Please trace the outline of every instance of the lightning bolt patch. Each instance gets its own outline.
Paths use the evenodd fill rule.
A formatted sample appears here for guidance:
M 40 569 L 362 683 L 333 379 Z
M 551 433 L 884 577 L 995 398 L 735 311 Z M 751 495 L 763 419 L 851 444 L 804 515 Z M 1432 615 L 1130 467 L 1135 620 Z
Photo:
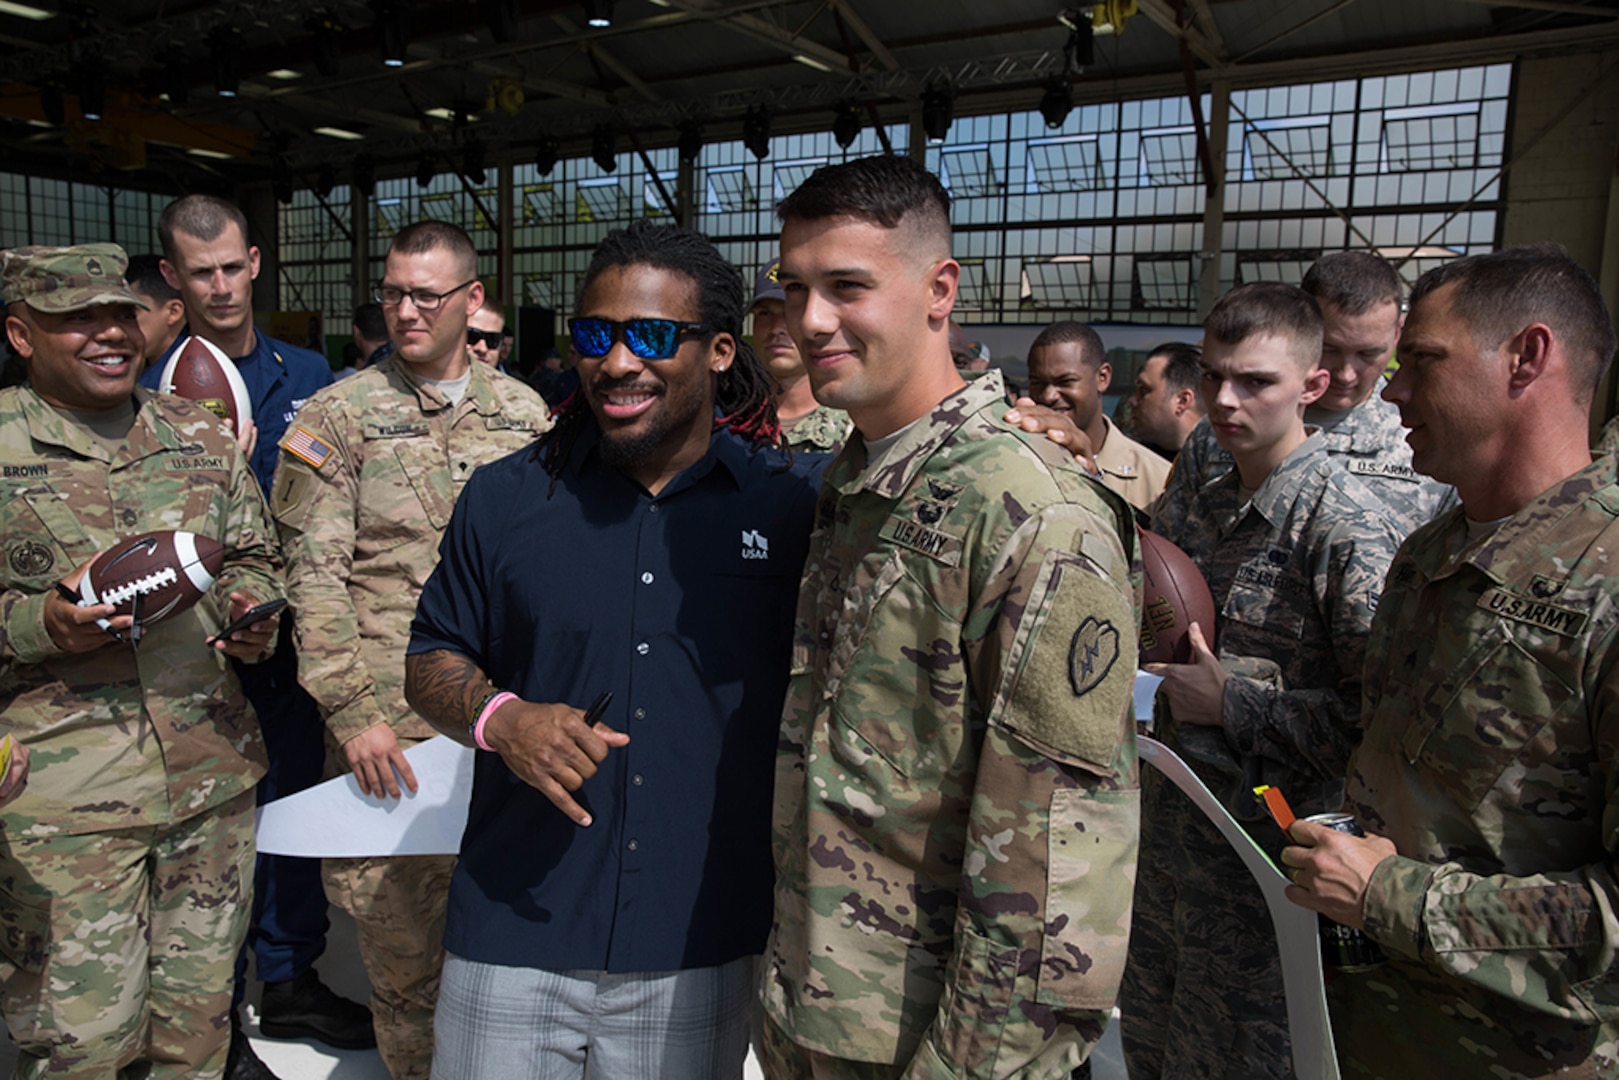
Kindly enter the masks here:
M 1119 656 L 1119 633 L 1110 621 L 1097 619 L 1093 616 L 1085 619 L 1076 630 L 1071 641 L 1069 659 L 1069 679 L 1075 696 L 1083 696 L 1104 681 Z

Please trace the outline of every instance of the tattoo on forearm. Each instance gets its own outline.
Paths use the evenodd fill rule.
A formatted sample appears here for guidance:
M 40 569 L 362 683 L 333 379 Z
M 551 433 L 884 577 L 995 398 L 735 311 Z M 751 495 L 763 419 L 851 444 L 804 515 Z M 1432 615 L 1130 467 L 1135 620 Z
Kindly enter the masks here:
M 448 733 L 463 734 L 468 724 L 470 713 L 480 699 L 494 688 L 485 674 L 470 658 L 449 650 L 437 650 L 406 657 L 406 697 L 412 708 L 431 724 Z

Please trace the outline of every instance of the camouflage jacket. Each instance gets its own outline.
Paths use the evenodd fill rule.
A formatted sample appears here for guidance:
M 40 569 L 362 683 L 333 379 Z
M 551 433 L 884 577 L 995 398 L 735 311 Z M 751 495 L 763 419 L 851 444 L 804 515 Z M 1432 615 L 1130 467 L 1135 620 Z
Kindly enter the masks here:
M 1595 453 L 1611 453 L 1619 449 L 1619 416 L 1607 422 L 1604 427 L 1594 450 Z
M 1299 815 L 1336 809 L 1341 801 L 1344 771 L 1356 741 L 1365 643 L 1384 574 L 1401 539 L 1380 512 L 1377 497 L 1329 456 L 1319 432 L 1288 456 L 1244 505 L 1235 468 L 1194 494 L 1174 488 L 1159 505 L 1151 528 L 1183 548 L 1205 575 L 1218 615 L 1214 649 L 1230 676 L 1225 689 L 1223 729 L 1176 724 L 1166 708 L 1161 739 L 1184 756 L 1240 821 L 1269 822 L 1251 788 L 1261 783 L 1280 787 Z M 1273 852 L 1283 846 L 1280 831 L 1268 824 L 1255 833 Z
M 1001 377 L 992 371 L 942 402 L 868 469 L 864 442 L 855 435 L 825 473 L 795 623 L 794 659 L 777 762 L 774 846 L 778 873 L 764 1005 L 776 1023 L 798 1044 L 851 1060 L 909 1064 L 908 1077 L 1066 1076 L 1108 1022 L 1125 959 L 1139 824 L 1137 764 L 1129 701 L 1137 644 L 1139 589 L 1136 542 L 1125 503 L 1082 475 L 1065 450 L 1005 424 Z
M 1543 494 L 1480 541 L 1469 543 L 1464 515 L 1455 511 L 1410 538 L 1393 564 L 1368 649 L 1365 686 L 1366 732 L 1349 770 L 1348 805 L 1367 832 L 1388 836 L 1398 850 L 1373 873 L 1364 903 L 1367 930 L 1390 957 L 1386 967 L 1335 987 L 1335 1020 L 1341 994 L 1374 999 L 1382 1046 L 1339 1044 L 1348 1060 L 1422 1043 L 1469 1075 L 1537 1075 L 1595 1058 L 1596 1071 L 1567 1074 L 1619 1076 L 1619 885 L 1614 870 L 1619 843 L 1619 576 L 1619 459 L 1606 455 Z
M 1387 380 L 1380 379 L 1376 390 L 1366 402 L 1342 415 L 1320 420 L 1313 411 L 1306 416 L 1307 424 L 1320 427 L 1327 454 L 1341 460 L 1346 470 L 1361 480 L 1393 517 L 1395 527 L 1402 538 L 1455 504 L 1454 489 L 1415 472 L 1397 407 L 1380 397 Z M 1184 498 L 1183 488 L 1198 489 L 1232 469 L 1233 458 L 1219 445 L 1206 418 L 1195 425 L 1175 461 L 1167 490 Z
M 261 601 L 284 595 L 281 564 L 258 483 L 236 446 L 211 412 L 189 401 L 136 389 L 136 418 L 125 442 L 111 458 L 101 443 L 23 386 L 0 391 L 0 542 L 6 555 L 0 576 L 0 709 L 33 753 L 29 787 L 2 817 L 11 836 L 74 834 L 180 822 L 251 789 L 264 772 L 265 756 L 259 725 L 224 654 L 205 644 L 229 617 L 228 593 L 237 588 Z M 45 597 L 62 577 L 121 538 L 159 529 L 185 530 L 216 539 L 226 546 L 225 564 L 209 594 L 193 608 L 148 628 L 137 647 L 113 642 L 86 654 L 64 654 L 54 645 L 43 624 Z
M 847 413 L 825 406 L 818 407 L 783 428 L 782 445 L 791 451 L 814 453 L 834 453 L 841 445 L 852 427 Z
M 1095 454 L 1095 462 L 1103 484 L 1120 494 L 1133 506 L 1144 511 L 1165 488 L 1170 471 L 1170 462 L 1128 436 L 1103 414 L 1101 418 L 1107 432 L 1102 449 Z
M 473 362 L 465 396 L 454 407 L 434 388 L 418 381 L 396 354 L 309 397 L 283 439 L 271 502 L 287 556 L 289 593 L 296 608 L 300 679 L 319 705 L 334 736 L 342 742 L 385 720 L 403 737 L 426 738 L 437 733 L 407 707 L 403 692 L 405 650 L 418 595 L 438 561 L 438 546 L 457 499 L 473 469 L 525 446 L 552 425 L 544 402 L 523 383 Z

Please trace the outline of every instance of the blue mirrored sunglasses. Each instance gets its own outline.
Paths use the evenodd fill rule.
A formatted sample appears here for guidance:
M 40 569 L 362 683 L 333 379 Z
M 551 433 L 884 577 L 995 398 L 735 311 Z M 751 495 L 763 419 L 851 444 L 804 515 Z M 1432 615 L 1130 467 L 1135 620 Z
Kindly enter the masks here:
M 706 333 L 709 328 L 705 323 L 655 318 L 635 318 L 623 322 L 591 317 L 569 319 L 569 327 L 573 348 L 581 356 L 595 358 L 606 356 L 615 342 L 622 342 L 637 358 L 653 360 L 672 358 L 678 351 L 681 333 Z

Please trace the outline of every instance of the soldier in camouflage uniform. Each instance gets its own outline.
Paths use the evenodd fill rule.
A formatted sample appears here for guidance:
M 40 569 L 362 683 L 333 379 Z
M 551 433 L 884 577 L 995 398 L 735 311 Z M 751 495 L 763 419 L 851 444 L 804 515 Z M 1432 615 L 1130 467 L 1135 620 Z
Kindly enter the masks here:
M 779 280 L 780 259 L 763 266 L 756 276 L 754 295 L 748 313 L 751 318 L 755 352 L 780 387 L 776 400 L 777 414 L 782 432 L 781 445 L 795 452 L 830 454 L 840 447 L 850 428 L 849 416 L 843 411 L 822 405 L 815 399 L 797 344 L 790 335 L 785 318 L 785 295 Z
M 1347 805 L 1368 835 L 1359 839 L 1301 822 L 1283 856 L 1297 883 L 1290 897 L 1347 925 L 1361 927 L 1385 951 L 1387 963 L 1368 972 L 1341 975 L 1328 987 L 1336 1044 L 1344 1076 L 1619 1077 L 1619 886 L 1614 875 L 1619 778 L 1619 590 L 1612 563 L 1619 544 L 1619 466 L 1611 454 L 1591 460 L 1579 432 L 1616 342 L 1597 284 L 1559 249 L 1543 246 L 1456 260 L 1419 278 L 1401 344 L 1402 364 L 1387 392 L 1412 430 L 1415 468 L 1456 486 L 1463 505 L 1409 538 L 1394 562 L 1367 650 L 1365 738 L 1350 764 Z
M 1222 298 L 1205 321 L 1203 399 L 1214 428 L 1235 453 L 1236 467 L 1195 494 L 1170 492 L 1153 508 L 1153 530 L 1186 550 L 1204 574 L 1219 614 L 1217 627 L 1202 627 L 1214 650 L 1196 642 L 1192 664 L 1148 666 L 1166 679 L 1159 709 L 1160 734 L 1273 857 L 1286 842 L 1251 791 L 1258 783 L 1279 786 L 1301 815 L 1335 809 L 1341 801 L 1343 771 L 1354 744 L 1365 639 L 1384 572 L 1399 542 L 1372 492 L 1327 454 L 1321 433 L 1308 434 L 1302 419 L 1305 404 L 1322 394 L 1329 375 L 1317 365 L 1321 321 L 1315 302 L 1295 287 L 1272 283 L 1240 287 Z M 1132 1078 L 1289 1077 L 1291 1064 L 1278 949 L 1266 906 L 1245 866 L 1206 817 L 1164 777 L 1150 769 L 1142 784 L 1145 821 L 1128 966 L 1120 999 L 1124 1048 Z
M 1326 451 L 1365 484 L 1387 508 L 1402 538 L 1454 503 L 1453 489 L 1414 472 L 1397 410 L 1380 396 L 1399 332 L 1402 283 L 1385 261 L 1364 252 L 1343 252 L 1322 257 L 1307 271 L 1302 287 L 1319 302 L 1324 324 L 1323 364 L 1332 373 L 1327 393 L 1306 411 L 1305 422 L 1320 429 Z M 1196 424 L 1176 459 L 1167 489 L 1179 500 L 1229 471 L 1233 458 L 1219 444 L 1207 419 Z
M 1612 453 L 1619 449 L 1619 416 L 1608 422 L 1603 428 L 1596 446 L 1593 451 L 1598 454 Z
M 205 408 L 136 388 L 143 344 L 121 248 L 105 245 L 0 251 L 0 281 L 9 339 L 29 365 L 30 384 L 0 392 L 0 539 L 6 556 L 0 567 L 0 709 L 33 751 L 32 783 L 0 819 L 0 1010 L 19 1049 L 18 1077 L 220 1077 L 226 1063 L 233 962 L 247 931 L 253 865 L 253 788 L 265 768 L 260 728 L 225 657 L 262 660 L 275 636 L 272 618 L 211 649 L 206 639 L 257 602 L 282 594 L 280 565 L 259 487 L 235 442 Z M 181 529 L 218 539 L 227 551 L 217 582 L 200 603 L 128 640 L 129 616 L 110 620 L 123 641 L 95 624 L 112 606 L 79 607 L 59 595 L 57 583 L 73 584 L 94 556 L 122 538 L 157 529 Z
M 783 203 L 783 269 L 794 336 L 806 352 L 818 399 L 847 409 L 859 430 L 826 472 L 799 600 L 793 664 L 777 766 L 775 917 L 764 980 L 766 1073 L 773 1077 L 1066 1077 L 1103 1035 L 1122 969 L 1138 831 L 1137 762 L 1128 705 L 1137 635 L 1136 542 L 1127 505 L 1078 471 L 1067 453 L 1005 421 L 1004 386 L 997 372 L 964 382 L 951 363 L 946 330 L 958 269 L 949 256 L 948 198 L 934 177 L 906 158 L 874 157 L 820 170 Z
M 402 750 L 436 734 L 408 708 L 403 695 L 404 654 L 418 595 L 437 561 L 438 545 L 458 496 L 474 469 L 528 444 L 551 424 L 543 401 L 519 381 L 467 360 L 466 317 L 484 298 L 475 274 L 476 252 L 462 230 L 440 223 L 425 223 L 404 229 L 393 239 L 380 292 L 396 353 L 309 398 L 284 438 L 271 501 L 288 557 L 289 590 L 299 614 L 300 679 L 322 708 L 337 761 L 353 770 L 366 793 L 399 797 L 399 780 L 416 789 Z M 432 1017 L 442 957 L 440 941 L 453 858 L 420 856 L 327 861 L 327 893 L 357 920 L 362 957 L 373 985 L 372 1009 L 380 1051 L 395 1080 L 427 1077 L 432 1055 Z

